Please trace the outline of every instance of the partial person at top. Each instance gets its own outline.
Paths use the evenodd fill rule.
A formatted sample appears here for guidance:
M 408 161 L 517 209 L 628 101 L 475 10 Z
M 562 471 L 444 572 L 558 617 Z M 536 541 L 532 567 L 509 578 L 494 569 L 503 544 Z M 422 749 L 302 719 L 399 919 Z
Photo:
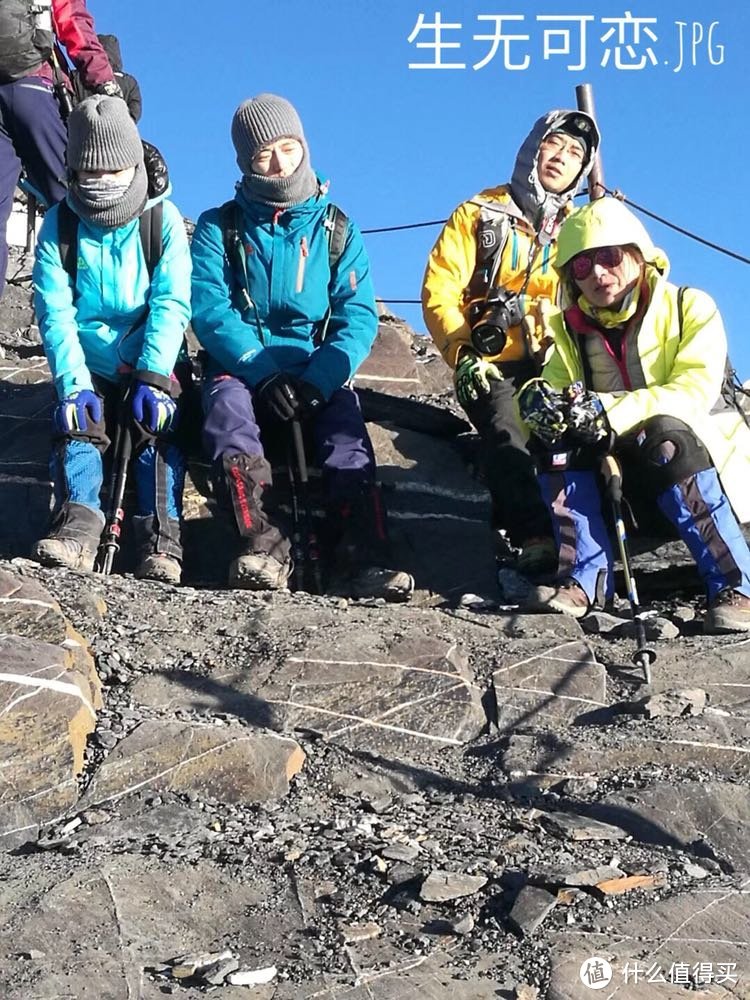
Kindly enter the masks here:
M 123 98 L 126 102 L 130 114 L 135 123 L 139 122 L 142 114 L 142 98 L 139 84 L 135 77 L 123 70 L 123 63 L 119 39 L 113 34 L 98 34 L 98 38 L 107 55 L 114 74 L 115 79 L 121 90 Z M 77 99 L 81 100 L 96 92 L 87 87 L 79 73 L 74 73 L 73 78 Z
M 550 518 L 536 482 L 534 463 L 526 448 L 526 434 L 518 422 L 515 395 L 519 387 L 537 372 L 543 347 L 544 313 L 554 302 L 559 282 L 553 266 L 558 229 L 572 208 L 573 197 L 594 163 L 600 138 L 593 118 L 577 110 L 553 110 L 538 119 L 519 150 L 510 183 L 486 189 L 460 205 L 452 214 L 438 238 L 428 259 L 422 293 L 423 314 L 428 330 L 448 365 L 455 371 L 456 397 L 480 435 L 480 457 L 491 498 L 491 525 L 495 534 L 501 530 L 519 552 L 517 569 L 531 578 L 556 566 L 556 550 Z
M 66 194 L 66 173 L 65 154 L 67 135 L 64 119 L 70 107 L 71 84 L 67 75 L 67 62 L 56 47 L 61 43 L 91 93 L 120 97 L 121 93 L 106 54 L 96 36 L 93 19 L 82 0 L 41 0 L 33 4 L 27 0 L 4 0 L 0 5 L 0 296 L 4 289 L 8 257 L 6 227 L 12 209 L 13 197 L 23 167 L 29 186 L 47 206 L 60 202 Z

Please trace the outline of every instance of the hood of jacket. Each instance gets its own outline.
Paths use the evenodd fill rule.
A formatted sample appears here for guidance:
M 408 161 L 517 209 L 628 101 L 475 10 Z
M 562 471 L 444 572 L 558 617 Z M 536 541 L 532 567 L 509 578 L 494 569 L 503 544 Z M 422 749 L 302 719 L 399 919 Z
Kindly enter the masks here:
M 122 72 L 123 66 L 119 40 L 114 34 L 98 34 L 98 38 L 107 55 L 109 61 L 113 72 Z
M 510 186 L 513 197 L 527 219 L 537 228 L 550 216 L 556 217 L 562 208 L 572 200 L 592 168 L 600 143 L 600 134 L 592 117 L 582 111 L 566 109 L 557 109 L 549 112 L 537 120 L 519 150 L 515 163 Z M 571 118 L 580 119 L 580 126 L 591 132 L 591 142 L 578 177 L 567 191 L 557 194 L 548 191 L 542 186 L 537 173 L 537 162 L 540 144 L 549 133 L 559 129 Z

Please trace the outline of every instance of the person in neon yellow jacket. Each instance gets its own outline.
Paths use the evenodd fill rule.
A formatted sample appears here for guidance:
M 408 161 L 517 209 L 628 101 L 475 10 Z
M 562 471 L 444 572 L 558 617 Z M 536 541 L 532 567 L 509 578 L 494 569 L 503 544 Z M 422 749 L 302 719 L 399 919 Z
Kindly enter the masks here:
M 623 483 L 639 522 L 655 522 L 676 532 L 690 550 L 706 588 L 709 609 L 705 625 L 710 632 L 750 631 L 750 554 L 739 524 L 750 519 L 750 430 L 728 391 L 726 335 L 718 308 L 709 294 L 694 288 L 680 288 L 668 281 L 669 263 L 664 252 L 655 247 L 641 222 L 618 200 L 604 197 L 579 209 L 566 220 L 559 234 L 556 267 L 561 276 L 561 312 L 550 319 L 553 346 L 539 379 L 530 380 L 519 393 L 519 409 L 530 430 L 532 447 L 547 459 L 539 484 L 551 510 L 559 551 L 558 575 L 552 586 L 537 587 L 529 604 L 581 617 L 613 594 L 612 554 L 601 507 L 597 470 L 601 457 L 611 449 L 623 466 Z

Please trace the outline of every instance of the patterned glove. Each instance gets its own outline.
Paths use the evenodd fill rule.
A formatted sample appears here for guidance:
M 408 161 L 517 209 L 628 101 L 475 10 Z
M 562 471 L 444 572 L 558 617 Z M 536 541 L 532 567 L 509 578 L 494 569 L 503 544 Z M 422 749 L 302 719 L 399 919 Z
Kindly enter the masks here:
M 132 410 L 135 420 L 152 433 L 163 433 L 171 428 L 177 409 L 176 401 L 166 392 L 142 382 L 137 382 L 132 398 Z
M 110 97 L 116 97 L 123 98 L 123 93 L 118 83 L 114 81 L 108 81 L 96 87 L 93 92 L 99 94 Z
M 457 399 L 464 408 L 472 403 L 477 401 L 480 395 L 488 395 L 490 391 L 490 380 L 501 381 L 503 376 L 495 364 L 481 358 L 473 352 L 464 350 L 458 362 L 455 372 L 455 384 Z
M 568 404 L 562 393 L 556 390 L 544 379 L 538 378 L 526 383 L 519 392 L 518 403 L 521 417 L 530 429 L 531 433 L 550 449 L 558 444 L 568 429 L 566 414 Z
M 300 404 L 297 394 L 296 387 L 297 380 L 283 372 L 278 372 L 263 380 L 256 388 L 256 393 L 261 406 L 277 419 L 283 422 L 290 420 L 297 416 Z
M 568 425 L 571 437 L 582 445 L 589 446 L 605 446 L 607 451 L 611 445 L 613 433 L 599 396 L 594 392 L 585 389 L 580 381 L 568 386 L 564 391 L 564 396 L 568 403 Z
M 72 393 L 57 404 L 53 414 L 53 422 L 56 430 L 62 434 L 67 434 L 86 431 L 90 422 L 95 424 L 100 422 L 102 418 L 102 408 L 101 399 L 90 389 L 76 391 Z

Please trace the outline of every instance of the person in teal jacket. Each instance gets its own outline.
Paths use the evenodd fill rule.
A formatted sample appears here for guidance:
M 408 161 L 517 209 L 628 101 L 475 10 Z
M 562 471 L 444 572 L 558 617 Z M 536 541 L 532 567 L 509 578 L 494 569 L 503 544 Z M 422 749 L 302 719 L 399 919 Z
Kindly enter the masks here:
M 242 177 L 233 201 L 200 215 L 193 238 L 193 328 L 207 355 L 204 384 L 204 444 L 212 463 L 218 508 L 229 515 L 236 531 L 237 551 L 229 570 L 230 585 L 255 589 L 285 588 L 292 570 L 289 541 L 263 495 L 272 479 L 261 435 L 277 436 L 283 425 L 300 419 L 313 443 L 317 464 L 321 467 L 330 525 L 337 525 L 330 589 L 356 596 L 382 596 L 395 601 L 409 598 L 414 582 L 408 574 L 390 569 L 384 509 L 375 481 L 375 460 L 356 395 L 346 384 L 369 353 L 377 331 L 377 315 L 367 253 L 359 229 L 343 216 L 347 233 L 334 260 L 330 241 L 336 238 L 336 215 L 330 212 L 326 186 L 312 169 L 299 114 L 286 99 L 265 93 L 240 104 L 232 121 L 232 136 Z
M 69 190 L 65 203 L 48 210 L 39 238 L 33 275 L 35 311 L 59 402 L 54 411 L 54 440 L 50 466 L 56 503 L 48 535 L 36 543 L 33 554 L 42 564 L 92 570 L 104 521 L 100 500 L 103 477 L 103 457 L 125 404 L 133 437 L 137 511 L 133 521 L 137 558 L 137 576 L 179 583 L 181 568 L 180 521 L 185 462 L 173 434 L 179 385 L 173 373 L 190 315 L 190 252 L 182 216 L 169 199 L 168 181 L 160 194 L 151 197 L 141 138 L 122 98 L 94 96 L 78 105 L 69 118 L 68 168 Z M 146 212 L 151 226 L 161 218 L 161 256 L 148 267 L 141 232 L 141 216 Z M 64 259 L 67 234 L 73 232 L 73 266 Z

